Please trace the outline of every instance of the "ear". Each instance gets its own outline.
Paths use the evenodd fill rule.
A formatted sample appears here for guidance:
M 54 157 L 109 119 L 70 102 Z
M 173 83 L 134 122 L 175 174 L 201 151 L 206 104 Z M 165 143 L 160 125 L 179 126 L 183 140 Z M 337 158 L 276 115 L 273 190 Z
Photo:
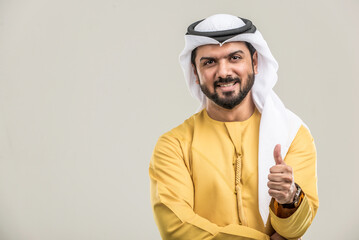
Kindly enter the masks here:
M 257 74 L 258 72 L 258 67 L 257 69 L 258 65 L 258 57 L 257 50 L 253 55 L 253 61 L 252 59 L 253 63 L 254 73 Z
M 196 67 L 192 64 L 193 71 L 196 78 L 196 83 L 199 84 L 200 84 L 199 78 Z

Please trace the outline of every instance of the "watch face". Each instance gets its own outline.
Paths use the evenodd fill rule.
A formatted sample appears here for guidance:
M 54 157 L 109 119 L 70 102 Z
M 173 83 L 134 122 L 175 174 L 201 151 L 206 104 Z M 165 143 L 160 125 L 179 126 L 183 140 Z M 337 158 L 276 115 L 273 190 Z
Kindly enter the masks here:
M 294 200 L 294 202 L 297 201 L 301 193 L 301 187 L 300 189 L 299 185 L 295 184 L 297 189 Z
M 301 188 L 298 188 L 298 190 L 295 198 L 296 198 L 294 203 L 295 207 L 298 207 L 300 204 L 304 196 L 303 192 L 302 192 Z

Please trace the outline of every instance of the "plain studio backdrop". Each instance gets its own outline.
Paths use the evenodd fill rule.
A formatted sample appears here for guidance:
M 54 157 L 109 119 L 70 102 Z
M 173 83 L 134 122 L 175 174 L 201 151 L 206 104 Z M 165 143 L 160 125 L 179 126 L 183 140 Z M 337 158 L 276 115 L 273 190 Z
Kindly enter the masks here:
M 310 128 L 315 140 L 318 153 L 318 181 L 320 204 L 319 211 L 304 239 L 358 239 L 359 233 L 358 148 L 359 56 L 359 3 L 355 0 L 340 0 L 296 1 L 286 0 L 239 1 L 189 0 L 175 1 L 69 0 L 59 1 L 37 0 L 0 0 L 0 240 L 62 240 L 161 239 L 153 218 L 150 202 L 148 167 L 153 148 L 160 135 L 181 123 L 195 112 L 199 104 L 188 92 L 177 58 L 184 45 L 184 34 L 189 23 L 216 13 L 228 13 L 251 19 L 262 33 L 279 65 L 279 80 L 275 89 L 287 107 L 299 115 Z

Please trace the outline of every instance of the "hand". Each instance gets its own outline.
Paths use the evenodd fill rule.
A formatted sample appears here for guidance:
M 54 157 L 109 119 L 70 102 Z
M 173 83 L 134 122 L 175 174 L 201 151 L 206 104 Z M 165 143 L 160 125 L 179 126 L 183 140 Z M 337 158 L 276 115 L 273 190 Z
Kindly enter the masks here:
M 282 158 L 281 153 L 281 144 L 276 144 L 274 151 L 274 157 L 276 165 L 270 168 L 270 173 L 268 176 L 269 181 L 268 182 L 269 192 L 268 190 L 269 195 L 275 199 L 278 203 L 283 204 L 287 204 L 293 202 L 294 195 L 297 190 L 294 182 L 293 171 L 291 167 L 285 164 Z
M 284 238 L 276 232 L 270 237 L 270 240 L 287 240 Z
M 282 237 L 282 236 L 275 232 L 270 238 L 270 240 L 286 240 L 286 238 Z M 301 240 L 301 238 L 298 238 L 298 240 Z

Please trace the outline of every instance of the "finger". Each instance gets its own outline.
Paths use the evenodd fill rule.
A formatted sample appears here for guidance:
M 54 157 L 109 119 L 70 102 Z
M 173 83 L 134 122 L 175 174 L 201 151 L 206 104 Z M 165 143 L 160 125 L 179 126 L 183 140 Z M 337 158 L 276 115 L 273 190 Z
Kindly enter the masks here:
M 291 174 L 272 173 L 268 175 L 268 180 L 275 182 L 280 182 L 291 183 L 293 182 L 293 178 Z
M 275 200 L 279 203 L 284 203 L 286 198 L 287 194 L 281 191 L 270 189 L 268 191 L 269 195 L 275 199 L 277 199 Z
M 291 166 L 287 165 L 276 165 L 270 168 L 270 173 L 275 173 L 292 174 L 293 172 L 293 170 Z
M 278 233 L 274 233 L 270 238 L 272 240 L 285 240 L 285 238 L 284 238 L 280 235 Z
M 274 154 L 273 152 L 275 163 L 276 161 L 276 165 L 285 164 L 282 158 L 281 153 L 281 145 L 279 144 L 277 144 L 274 149 Z
M 268 175 L 268 180 L 270 181 L 277 182 L 281 182 L 283 181 L 282 176 L 282 174 L 274 173 L 272 173 Z
M 285 192 L 289 192 L 291 187 L 291 184 L 290 183 L 276 182 L 269 181 L 267 184 L 267 185 L 269 188 L 269 189 L 281 191 Z
M 288 165 L 276 165 L 270 168 L 270 173 L 285 173 L 290 171 L 288 167 L 286 166 Z
M 272 240 L 285 240 L 285 238 L 284 238 L 280 235 L 278 233 L 274 233 L 270 238 Z

